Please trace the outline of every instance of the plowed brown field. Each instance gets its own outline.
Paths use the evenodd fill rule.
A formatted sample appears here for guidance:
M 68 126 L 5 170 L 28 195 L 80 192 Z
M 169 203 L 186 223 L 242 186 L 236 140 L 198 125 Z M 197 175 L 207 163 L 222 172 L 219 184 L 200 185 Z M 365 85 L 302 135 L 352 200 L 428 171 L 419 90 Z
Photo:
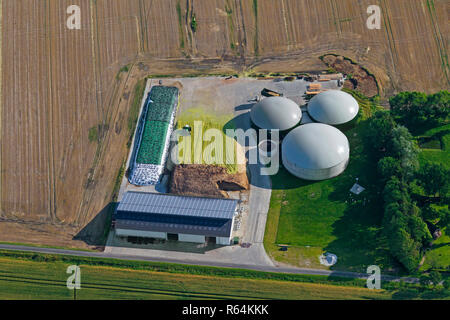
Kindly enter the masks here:
M 126 144 L 130 134 L 127 129 L 128 113 L 132 105 L 134 88 L 138 80 L 150 74 L 233 73 L 243 71 L 268 72 L 283 72 L 319 70 L 326 68 L 317 57 L 329 53 L 346 56 L 366 67 L 377 77 L 383 96 L 402 90 L 422 90 L 432 92 L 449 87 L 449 71 L 447 54 L 449 37 L 448 1 L 442 0 L 150 0 L 1 0 L 1 52 L 0 126 L 1 130 L 0 241 L 28 242 L 81 247 L 97 243 L 96 236 L 102 232 L 102 219 L 94 219 L 110 201 L 117 173 L 127 154 Z M 367 7 L 377 3 L 382 9 L 382 30 L 366 29 Z M 66 28 L 67 7 L 73 3 L 81 7 L 81 30 L 70 30 Z M 83 234 L 90 236 L 79 241 L 73 239 L 93 218 L 94 222 Z M 89 141 L 89 128 L 99 127 L 97 141 Z M 194 16 L 197 23 L 196 32 L 190 27 Z

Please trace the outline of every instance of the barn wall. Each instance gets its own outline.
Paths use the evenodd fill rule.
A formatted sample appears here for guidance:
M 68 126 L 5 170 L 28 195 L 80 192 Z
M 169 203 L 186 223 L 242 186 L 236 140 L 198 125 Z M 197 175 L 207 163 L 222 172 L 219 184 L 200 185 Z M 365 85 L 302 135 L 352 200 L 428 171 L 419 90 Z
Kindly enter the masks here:
M 199 235 L 181 234 L 179 234 L 179 241 L 187 242 L 200 243 L 205 243 L 206 241 L 205 236 Z
M 119 236 L 132 236 L 139 237 L 152 238 L 163 239 L 167 239 L 167 233 L 163 232 L 142 231 L 138 230 L 122 229 L 116 229 L 116 235 Z

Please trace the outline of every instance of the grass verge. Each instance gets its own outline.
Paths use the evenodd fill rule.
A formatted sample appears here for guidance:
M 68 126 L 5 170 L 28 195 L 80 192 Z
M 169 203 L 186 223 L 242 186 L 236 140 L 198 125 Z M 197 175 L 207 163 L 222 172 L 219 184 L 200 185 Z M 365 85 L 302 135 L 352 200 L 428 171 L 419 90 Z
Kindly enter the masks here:
M 263 279 L 226 278 L 204 275 L 180 274 L 148 270 L 141 270 L 84 264 L 77 261 L 81 271 L 81 290 L 77 290 L 76 299 L 246 299 L 392 299 L 392 293 L 382 290 L 370 290 L 363 288 L 325 284 L 306 283 Z M 75 261 L 49 261 L 45 263 L 9 257 L 0 256 L 0 299 L 73 299 L 73 291 L 67 289 L 66 285 L 67 277 L 66 271 L 68 266 Z

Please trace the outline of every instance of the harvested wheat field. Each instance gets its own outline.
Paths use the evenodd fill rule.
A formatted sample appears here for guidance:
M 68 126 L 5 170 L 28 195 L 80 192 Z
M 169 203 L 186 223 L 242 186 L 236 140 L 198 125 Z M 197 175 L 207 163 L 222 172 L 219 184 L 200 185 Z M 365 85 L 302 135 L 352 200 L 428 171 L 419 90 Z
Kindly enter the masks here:
M 328 67 L 318 58 L 323 55 L 332 54 L 346 57 L 366 68 L 376 77 L 382 98 L 400 90 L 420 90 L 432 92 L 449 87 L 448 44 L 448 0 L 278 0 L 186 0 L 96 0 L 0 0 L 1 49 L 0 124 L 1 130 L 0 241 L 6 241 L 84 247 L 101 244 L 108 204 L 113 200 L 118 172 L 127 156 L 127 146 L 131 133 L 130 123 L 137 84 L 148 75 L 215 74 L 310 71 L 324 70 Z M 366 27 L 367 7 L 375 3 L 383 9 L 381 30 L 370 30 Z M 72 4 L 81 8 L 81 30 L 70 30 L 66 27 L 67 9 Z

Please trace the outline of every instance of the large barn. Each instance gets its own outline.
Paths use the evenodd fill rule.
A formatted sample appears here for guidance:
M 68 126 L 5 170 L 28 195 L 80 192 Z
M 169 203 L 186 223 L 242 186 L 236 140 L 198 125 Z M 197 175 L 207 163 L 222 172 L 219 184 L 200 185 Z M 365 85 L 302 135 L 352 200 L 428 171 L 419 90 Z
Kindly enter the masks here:
M 300 178 L 307 180 L 322 180 L 331 178 L 339 175 L 346 169 L 349 159 L 350 150 L 348 138 L 339 130 L 329 125 L 318 123 L 309 123 L 301 126 L 291 131 L 284 140 L 282 146 L 282 162 L 286 169 L 292 174 Z
M 235 215 L 237 211 L 238 200 L 181 196 L 166 194 L 135 192 L 126 192 L 115 213 L 115 225 L 116 235 L 120 237 L 136 237 L 151 238 L 198 243 L 215 243 L 221 245 L 230 245 Z

